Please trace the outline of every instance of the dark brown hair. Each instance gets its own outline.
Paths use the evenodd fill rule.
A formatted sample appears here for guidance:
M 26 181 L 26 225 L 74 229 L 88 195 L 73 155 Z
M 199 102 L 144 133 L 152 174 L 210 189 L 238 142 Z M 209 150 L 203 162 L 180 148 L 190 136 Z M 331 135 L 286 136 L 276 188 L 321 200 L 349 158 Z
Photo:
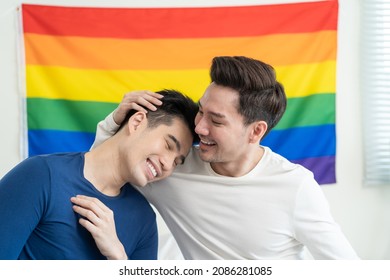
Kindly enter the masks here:
M 276 80 L 276 75 L 273 67 L 261 61 L 246 57 L 240 56 L 221 56 L 213 58 L 210 73 L 211 81 L 219 85 L 229 87 L 235 89 L 239 94 L 239 102 L 237 110 L 244 117 L 245 125 L 258 121 L 264 121 L 268 124 L 268 129 L 263 137 L 268 134 L 271 129 L 277 124 L 282 117 L 286 109 L 287 103 L 287 99 L 284 91 L 284 87 Z

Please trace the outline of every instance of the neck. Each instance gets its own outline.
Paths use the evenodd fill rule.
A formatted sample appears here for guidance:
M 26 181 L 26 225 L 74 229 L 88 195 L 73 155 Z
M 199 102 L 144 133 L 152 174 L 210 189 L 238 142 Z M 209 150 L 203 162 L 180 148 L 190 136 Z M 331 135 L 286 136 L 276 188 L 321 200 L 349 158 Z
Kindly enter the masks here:
M 240 159 L 238 160 L 226 162 L 214 162 L 210 163 L 211 167 L 217 174 L 230 177 L 238 177 L 243 176 L 247 174 L 254 169 L 264 155 L 264 148 L 257 146 L 252 152 L 248 153 Z
M 87 180 L 99 191 L 104 194 L 110 196 L 114 196 L 119 194 L 121 189 L 125 182 L 119 174 L 119 158 L 117 155 L 107 148 L 109 143 L 105 143 L 112 139 L 110 139 L 100 145 L 89 152 L 85 153 L 84 175 Z

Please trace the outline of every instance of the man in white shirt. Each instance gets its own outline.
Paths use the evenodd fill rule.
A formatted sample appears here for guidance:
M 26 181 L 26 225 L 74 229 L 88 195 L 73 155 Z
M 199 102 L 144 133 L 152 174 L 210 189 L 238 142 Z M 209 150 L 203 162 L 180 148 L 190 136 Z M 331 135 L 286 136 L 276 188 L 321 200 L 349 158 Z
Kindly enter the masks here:
M 171 177 L 139 189 L 160 213 L 176 240 L 183 254 L 186 259 L 303 259 L 305 245 L 315 259 L 358 259 L 358 257 L 332 216 L 327 202 L 320 187 L 310 171 L 299 165 L 293 163 L 260 144 L 261 140 L 280 120 L 286 108 L 287 99 L 282 85 L 277 81 L 274 70 L 271 66 L 260 61 L 245 57 L 215 57 L 212 62 L 210 74 L 212 81 L 199 101 L 199 111 L 195 119 L 196 131 L 200 139 L 199 145 L 193 147 L 184 165 L 177 168 Z M 137 109 L 139 105 L 149 107 L 159 104 L 161 98 L 150 92 L 134 92 L 126 95 L 117 109 L 98 125 L 95 147 L 115 132 L 124 115 L 130 108 Z

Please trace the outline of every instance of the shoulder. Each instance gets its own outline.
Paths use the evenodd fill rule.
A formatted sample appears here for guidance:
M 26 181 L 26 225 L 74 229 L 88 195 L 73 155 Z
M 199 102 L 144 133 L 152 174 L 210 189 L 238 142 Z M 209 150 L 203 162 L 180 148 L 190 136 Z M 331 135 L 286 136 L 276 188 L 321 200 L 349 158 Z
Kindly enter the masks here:
M 21 174 L 28 174 L 29 181 L 42 180 L 46 177 L 51 177 L 58 173 L 68 173 L 73 169 L 69 167 L 73 164 L 77 167 L 83 159 L 83 153 L 64 153 L 62 154 L 52 154 L 38 155 L 30 157 L 25 159 L 13 168 L 9 173 L 10 175 Z
M 281 155 L 274 152 L 268 147 L 264 147 L 265 151 L 263 159 L 260 163 L 268 174 L 282 176 L 286 177 L 293 182 L 296 182 L 298 185 L 310 182 L 316 184 L 313 172 L 303 166 L 299 164 L 294 163 L 290 161 Z
M 30 177 L 37 173 L 38 174 L 42 172 L 48 168 L 47 162 L 43 156 L 33 156 L 28 158 L 27 158 L 22 161 L 19 163 L 13 168 L 10 171 L 7 175 L 16 174 L 28 173 Z
M 84 152 L 77 152 L 73 153 L 61 153 L 45 154 L 32 156 L 25 159 L 21 162 L 18 164 L 21 165 L 38 166 L 40 167 L 54 163 L 58 164 L 59 163 L 64 162 L 64 163 L 72 161 L 78 161 L 83 160 L 83 158 Z

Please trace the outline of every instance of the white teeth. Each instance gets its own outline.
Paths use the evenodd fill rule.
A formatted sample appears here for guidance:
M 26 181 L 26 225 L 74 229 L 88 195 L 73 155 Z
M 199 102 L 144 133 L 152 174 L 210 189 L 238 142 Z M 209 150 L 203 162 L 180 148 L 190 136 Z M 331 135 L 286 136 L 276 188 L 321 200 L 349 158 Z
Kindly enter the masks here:
M 211 142 L 208 142 L 204 140 L 201 140 L 202 143 L 208 145 L 212 145 L 215 143 Z
M 157 172 L 151 163 L 147 162 L 147 164 L 153 175 L 155 178 L 157 176 Z

